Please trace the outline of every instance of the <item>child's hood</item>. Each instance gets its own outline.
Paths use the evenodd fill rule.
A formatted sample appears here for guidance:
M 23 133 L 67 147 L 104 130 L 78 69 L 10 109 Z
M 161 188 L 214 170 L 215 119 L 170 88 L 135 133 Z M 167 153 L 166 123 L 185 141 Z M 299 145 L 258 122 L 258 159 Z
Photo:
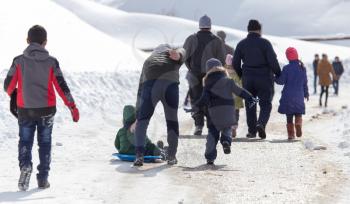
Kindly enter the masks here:
M 124 105 L 123 114 L 123 123 L 126 124 L 131 124 L 135 122 L 136 120 L 136 108 L 134 106 L 130 105 L 126 105 L 125 107 Z
M 31 59 L 38 60 L 42 61 L 48 59 L 49 57 L 49 52 L 43 47 L 40 44 L 36 43 L 32 43 L 24 50 L 23 54 L 24 56 Z
M 224 88 L 228 85 L 225 83 L 229 80 L 228 75 L 225 69 L 223 68 L 215 68 L 211 70 L 210 70 L 203 79 L 203 85 L 208 88 L 220 88 L 218 89 Z

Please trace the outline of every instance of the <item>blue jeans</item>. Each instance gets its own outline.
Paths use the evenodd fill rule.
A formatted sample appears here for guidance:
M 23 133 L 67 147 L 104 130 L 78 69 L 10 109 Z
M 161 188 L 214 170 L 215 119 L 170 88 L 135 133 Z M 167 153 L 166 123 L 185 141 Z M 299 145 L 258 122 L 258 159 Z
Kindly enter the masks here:
M 18 121 L 19 125 L 19 136 L 18 153 L 19 167 L 21 168 L 24 166 L 32 166 L 32 150 L 34 139 L 34 134 L 37 129 L 37 138 L 39 149 L 39 155 L 40 163 L 37 168 L 39 172 L 37 176 L 40 178 L 47 178 L 50 169 L 51 157 L 51 138 L 53 126 L 53 122 L 54 118 L 53 116 L 49 116 L 34 120 L 30 120 L 22 119 Z
M 334 92 L 337 96 L 338 95 L 339 87 L 339 80 L 334 80 L 333 82 Z
M 216 129 L 214 125 L 209 125 L 208 130 L 208 134 L 207 138 L 205 154 L 205 158 L 208 160 L 214 161 L 216 159 L 217 155 L 217 151 L 216 147 L 219 140 L 220 139 L 221 144 L 226 141 L 229 142 L 230 145 L 232 141 L 232 129 L 231 127 L 225 128 L 222 130 L 221 131 Z M 221 136 L 220 138 L 220 134 L 221 132 Z
M 172 157 L 176 155 L 178 143 L 179 131 L 178 117 L 179 95 L 179 90 L 178 83 L 173 82 L 165 80 L 152 80 L 144 83 L 141 88 L 140 101 L 140 106 L 137 111 L 137 121 L 135 130 L 136 154 L 145 154 L 145 140 L 148 127 L 150 120 L 154 113 L 156 105 L 161 102 L 163 106 L 166 120 L 167 130 L 167 141 L 169 146 L 168 151 L 168 155 Z

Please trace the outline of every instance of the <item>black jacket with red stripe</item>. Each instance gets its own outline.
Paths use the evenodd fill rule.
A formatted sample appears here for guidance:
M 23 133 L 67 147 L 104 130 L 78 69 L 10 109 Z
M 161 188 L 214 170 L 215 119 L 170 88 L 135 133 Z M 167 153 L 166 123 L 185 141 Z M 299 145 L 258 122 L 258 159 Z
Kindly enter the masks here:
M 54 87 L 64 102 L 69 107 L 73 107 L 75 103 L 59 66 L 57 59 L 49 55 L 48 51 L 37 43 L 31 43 L 20 56 L 14 58 L 13 63 L 4 82 L 4 89 L 10 96 L 16 87 L 18 90 L 17 97 L 18 113 L 19 119 L 36 119 L 47 116 L 56 114 L 56 99 Z

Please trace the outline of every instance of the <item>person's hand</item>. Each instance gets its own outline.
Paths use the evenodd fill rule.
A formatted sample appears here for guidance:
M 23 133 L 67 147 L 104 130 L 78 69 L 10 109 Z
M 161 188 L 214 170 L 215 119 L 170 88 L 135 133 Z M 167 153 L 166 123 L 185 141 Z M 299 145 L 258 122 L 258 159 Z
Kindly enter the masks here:
M 259 101 L 259 99 L 254 97 L 250 97 L 248 101 L 248 105 L 250 109 L 251 108 L 255 106 Z
M 16 88 L 11 95 L 10 104 L 10 112 L 17 118 L 18 118 L 18 114 L 17 99 L 17 88 Z
M 80 118 L 79 112 L 78 108 L 74 105 L 70 106 L 69 108 L 71 112 L 72 118 L 74 122 L 78 122 Z
M 231 66 L 232 64 L 233 55 L 229 54 L 226 55 L 226 60 L 225 61 L 226 65 L 227 65 Z
M 169 51 L 169 55 L 170 59 L 175 60 L 173 61 L 178 61 L 182 58 L 181 57 L 180 53 L 176 50 L 173 49 Z

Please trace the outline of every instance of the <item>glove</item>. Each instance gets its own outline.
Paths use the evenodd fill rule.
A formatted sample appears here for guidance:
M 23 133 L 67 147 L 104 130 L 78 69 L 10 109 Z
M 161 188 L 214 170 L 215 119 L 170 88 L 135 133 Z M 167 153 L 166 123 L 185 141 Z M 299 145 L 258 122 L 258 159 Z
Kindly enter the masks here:
M 252 97 L 247 101 L 248 103 L 248 107 L 251 108 L 255 106 L 259 101 L 259 99 L 257 98 Z
M 225 61 L 226 65 L 227 65 L 231 66 L 232 64 L 233 56 L 231 54 L 227 54 L 226 56 L 226 60 Z
M 18 118 L 18 114 L 17 99 L 17 89 L 14 89 L 14 90 L 11 95 L 10 104 L 10 112 L 17 118 Z
M 78 122 L 80 117 L 79 115 L 79 111 L 75 105 L 70 106 L 69 108 L 71 112 L 72 118 L 74 122 Z
M 244 90 L 243 90 L 239 96 L 247 101 L 249 109 L 250 108 L 251 108 L 259 102 L 259 99 L 253 97 L 248 91 Z

